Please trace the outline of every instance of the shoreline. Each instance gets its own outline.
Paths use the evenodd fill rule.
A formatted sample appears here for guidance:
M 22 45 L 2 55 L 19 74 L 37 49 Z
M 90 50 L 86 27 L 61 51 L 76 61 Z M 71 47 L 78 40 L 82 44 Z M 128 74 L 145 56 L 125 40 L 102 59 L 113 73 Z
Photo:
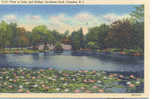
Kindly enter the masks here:
M 59 53 L 62 53 L 62 52 L 67 51 L 71 51 L 73 53 L 85 54 L 92 55 L 110 55 L 108 54 L 115 55 L 130 56 L 144 56 L 144 53 L 136 51 L 133 49 L 129 50 L 128 48 L 125 52 L 125 50 L 123 51 L 114 51 L 114 49 L 109 50 L 103 49 L 105 50 L 95 50 L 97 51 L 89 50 L 85 50 L 81 49 L 83 50 L 67 50 L 59 51 Z M 44 53 L 51 52 L 58 53 L 58 52 L 53 51 L 55 50 L 38 50 L 24 49 L 15 49 L 11 50 L 10 49 L 6 50 L 0 50 L 0 54 L 31 54 Z
M 0 68 L 5 68 L 10 69 L 14 68 L 15 69 L 21 69 L 25 68 L 31 70 L 41 70 L 39 69 L 47 70 L 51 68 L 52 69 L 58 71 L 65 71 L 63 70 L 68 71 L 74 71 L 72 72 L 79 71 L 86 71 L 84 69 L 76 70 L 65 70 L 67 69 L 61 70 L 50 67 L 33 67 L 19 66 L 0 66 Z M 96 71 L 101 72 L 114 73 L 129 73 L 130 74 L 131 73 L 136 74 L 143 73 L 144 75 L 144 70 L 142 71 L 113 71 L 99 70 L 95 70 L 87 69 L 87 71 Z

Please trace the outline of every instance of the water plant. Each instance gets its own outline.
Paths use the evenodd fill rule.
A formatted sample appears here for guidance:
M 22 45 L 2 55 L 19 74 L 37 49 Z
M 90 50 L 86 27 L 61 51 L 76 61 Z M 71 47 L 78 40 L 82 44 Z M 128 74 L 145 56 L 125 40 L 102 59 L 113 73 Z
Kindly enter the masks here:
M 117 92 L 117 93 L 121 91 L 117 90 L 118 89 L 123 89 L 125 93 L 134 92 L 132 93 L 140 92 L 138 93 L 143 92 L 143 85 L 144 81 L 142 77 L 137 77 L 136 75 L 132 74 L 125 75 L 118 73 L 109 73 L 102 71 L 97 71 L 93 70 L 87 71 L 89 70 L 70 71 L 66 70 L 60 71 L 50 68 L 46 69 L 38 69 L 18 68 L 1 68 L 0 71 L 0 92 L 3 93 L 10 93 L 8 92 L 15 93 L 41 93 L 39 92 L 46 93 L 107 93 L 111 92 L 113 93 Z

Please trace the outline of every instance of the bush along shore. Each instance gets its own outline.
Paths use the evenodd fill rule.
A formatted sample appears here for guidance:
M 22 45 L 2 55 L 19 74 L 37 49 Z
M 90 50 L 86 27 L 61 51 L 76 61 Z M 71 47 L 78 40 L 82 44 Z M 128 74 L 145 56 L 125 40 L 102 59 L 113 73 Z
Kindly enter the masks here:
M 47 52 L 51 50 L 39 50 L 25 49 L 8 49 L 4 50 L 0 50 L 0 54 L 32 54 L 36 53 Z
M 114 53 L 121 55 L 137 56 L 143 56 L 144 54 L 145 53 L 141 50 L 130 49 L 126 49 L 122 50 L 114 48 L 112 48 L 110 49 L 96 50 L 82 49 L 76 51 L 70 50 L 73 52 L 78 52 L 84 54 L 82 53 L 87 54 L 91 54 L 89 53 L 96 54 L 102 54 L 107 53 L 116 54 Z M 8 49 L 2 50 L 1 48 L 0 53 L 1 54 L 28 54 L 41 53 L 45 52 L 54 51 L 56 52 L 56 50 L 37 50 L 27 49 L 23 48 L 25 49 Z M 63 51 L 62 49 L 61 52 Z
M 119 90 L 124 90 L 124 94 L 125 93 L 139 93 L 143 92 L 144 85 L 144 81 L 143 77 L 139 77 L 136 75 L 132 73 L 128 74 L 118 73 L 110 73 L 102 71 L 89 70 L 70 71 L 66 70 L 60 71 L 50 68 L 44 69 L 35 69 L 21 68 L 23 67 L 16 68 L 2 67 L 0 70 L 0 92 L 3 93 L 114 93 L 123 92 Z

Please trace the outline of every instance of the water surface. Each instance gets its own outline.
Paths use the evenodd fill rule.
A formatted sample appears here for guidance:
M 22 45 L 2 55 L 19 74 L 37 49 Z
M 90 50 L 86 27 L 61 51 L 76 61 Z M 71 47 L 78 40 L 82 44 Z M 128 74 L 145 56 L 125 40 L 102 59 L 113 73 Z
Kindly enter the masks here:
M 130 56 L 114 54 L 100 54 L 92 55 L 84 53 L 74 53 L 70 51 L 65 51 L 62 53 L 58 53 L 50 52 L 44 53 L 26 54 L 1 54 L 0 57 L 0 66 L 22 66 L 32 68 L 47 68 L 49 67 L 54 68 L 58 70 L 95 70 L 112 71 L 116 71 L 121 72 L 125 71 L 134 72 L 140 72 L 144 70 L 144 58 L 140 56 Z

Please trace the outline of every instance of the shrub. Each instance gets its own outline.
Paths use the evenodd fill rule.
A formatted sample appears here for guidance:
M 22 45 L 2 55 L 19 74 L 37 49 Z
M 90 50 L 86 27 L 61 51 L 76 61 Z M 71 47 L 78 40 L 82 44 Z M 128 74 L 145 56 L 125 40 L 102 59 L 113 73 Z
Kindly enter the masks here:
M 63 49 L 60 42 L 57 42 L 54 49 L 56 51 L 63 51 Z

